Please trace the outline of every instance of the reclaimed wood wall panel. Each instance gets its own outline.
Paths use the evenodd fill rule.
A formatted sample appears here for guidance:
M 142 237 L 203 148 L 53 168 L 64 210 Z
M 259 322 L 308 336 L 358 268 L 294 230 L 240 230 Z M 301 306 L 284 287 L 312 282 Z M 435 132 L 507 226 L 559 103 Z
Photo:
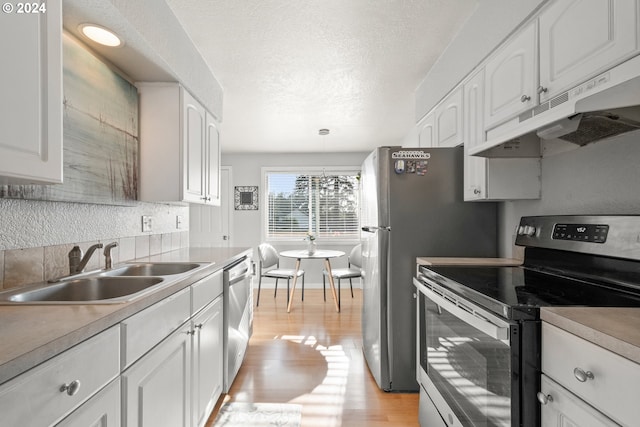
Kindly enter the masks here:
M 137 89 L 74 38 L 65 33 L 63 40 L 63 69 L 64 115 L 63 119 L 64 159 L 63 184 L 49 185 L 16 185 L 0 186 L 0 197 L 11 198 L 123 205 L 133 204 L 138 195 L 139 156 L 138 97 Z

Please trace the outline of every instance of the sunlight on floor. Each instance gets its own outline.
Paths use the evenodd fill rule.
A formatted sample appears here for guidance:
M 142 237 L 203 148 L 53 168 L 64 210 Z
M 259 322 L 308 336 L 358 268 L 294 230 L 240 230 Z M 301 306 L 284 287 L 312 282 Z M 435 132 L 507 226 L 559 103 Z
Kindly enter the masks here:
M 318 344 L 316 338 L 312 336 L 298 336 L 284 335 L 275 338 L 309 346 L 320 353 L 327 362 L 327 373 L 321 384 L 315 387 L 312 392 L 302 395 L 291 400 L 290 403 L 303 404 L 303 413 L 305 420 L 305 425 L 323 427 L 340 427 L 342 423 L 342 414 L 350 365 L 350 361 L 341 345 L 326 347 Z

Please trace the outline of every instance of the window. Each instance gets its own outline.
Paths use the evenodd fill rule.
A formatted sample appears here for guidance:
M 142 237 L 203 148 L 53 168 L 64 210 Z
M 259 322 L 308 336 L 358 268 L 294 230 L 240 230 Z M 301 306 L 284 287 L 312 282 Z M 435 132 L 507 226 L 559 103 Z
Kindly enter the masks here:
M 266 239 L 296 240 L 304 238 L 310 232 L 320 239 L 359 239 L 359 191 L 358 171 L 354 169 L 345 170 L 301 169 L 281 169 L 264 169 L 266 202 L 265 217 L 265 235 Z

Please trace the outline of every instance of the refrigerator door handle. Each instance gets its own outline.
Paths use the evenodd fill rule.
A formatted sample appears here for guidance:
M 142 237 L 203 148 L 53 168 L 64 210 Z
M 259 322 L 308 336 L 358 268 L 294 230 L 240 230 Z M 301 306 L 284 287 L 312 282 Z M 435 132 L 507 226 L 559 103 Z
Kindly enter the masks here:
M 367 232 L 374 233 L 379 230 L 386 231 L 391 231 L 391 227 L 389 226 L 365 226 L 361 227 L 361 230 Z

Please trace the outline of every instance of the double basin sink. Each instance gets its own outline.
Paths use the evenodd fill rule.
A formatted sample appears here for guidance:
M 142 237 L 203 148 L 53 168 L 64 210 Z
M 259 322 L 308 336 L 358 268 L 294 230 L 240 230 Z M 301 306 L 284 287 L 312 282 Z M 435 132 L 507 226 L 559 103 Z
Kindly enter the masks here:
M 75 303 L 94 304 L 117 303 L 128 302 L 154 290 L 165 282 L 178 275 L 189 272 L 203 265 L 195 263 L 138 263 L 128 264 L 109 270 L 104 270 L 67 277 L 57 282 L 46 284 L 40 284 L 0 293 L 0 304 L 71 304 Z

